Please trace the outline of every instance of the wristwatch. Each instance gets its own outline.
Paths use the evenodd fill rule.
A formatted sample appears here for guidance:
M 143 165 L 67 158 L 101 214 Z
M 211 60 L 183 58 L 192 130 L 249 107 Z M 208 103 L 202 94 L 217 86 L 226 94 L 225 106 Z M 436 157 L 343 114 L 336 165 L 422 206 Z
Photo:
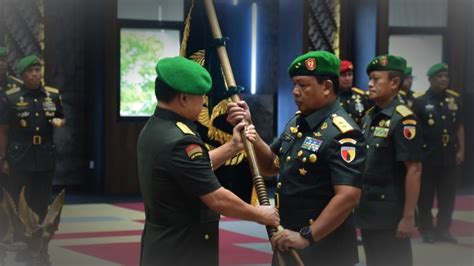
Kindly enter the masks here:
M 300 235 L 309 241 L 310 245 L 314 244 L 314 242 L 315 242 L 313 238 L 312 233 L 311 227 L 307 226 L 306 227 L 302 227 L 299 232 Z

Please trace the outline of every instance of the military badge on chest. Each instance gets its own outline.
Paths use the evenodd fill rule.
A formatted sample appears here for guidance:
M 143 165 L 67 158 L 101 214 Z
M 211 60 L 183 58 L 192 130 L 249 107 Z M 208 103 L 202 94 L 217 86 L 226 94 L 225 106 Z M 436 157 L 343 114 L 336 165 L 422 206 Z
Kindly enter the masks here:
M 56 107 L 56 106 L 52 100 L 49 96 L 49 93 L 45 99 L 44 98 L 43 107 L 44 112 L 45 110 L 45 115 L 48 117 L 52 117 L 54 116 L 54 112 L 57 110 Z
M 317 152 L 321 146 L 321 144 L 324 142 L 321 140 L 310 137 L 306 137 L 301 147 L 303 149 L 313 152 Z
M 446 100 L 448 103 L 448 109 L 451 111 L 457 111 L 458 109 L 458 105 L 456 103 L 454 98 L 446 98 Z
M 16 104 L 17 117 L 20 119 L 19 122 L 20 127 L 24 127 L 23 128 L 27 127 L 28 124 L 26 120 L 28 117 L 30 113 L 28 108 L 29 104 L 29 103 L 25 101 L 23 96 L 21 96 Z

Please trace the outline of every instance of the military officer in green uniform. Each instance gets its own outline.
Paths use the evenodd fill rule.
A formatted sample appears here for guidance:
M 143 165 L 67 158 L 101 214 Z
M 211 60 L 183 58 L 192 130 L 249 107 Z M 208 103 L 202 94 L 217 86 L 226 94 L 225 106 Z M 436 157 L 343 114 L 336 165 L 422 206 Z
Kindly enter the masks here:
M 2 139 L 7 139 L 7 147 L 1 147 L 0 154 L 6 154 L 2 159 L 2 171 L 8 175 L 6 188 L 17 202 L 22 186 L 26 188 L 25 196 L 28 204 L 39 217 L 40 223 L 44 219 L 48 206 L 52 189 L 52 183 L 55 171 L 55 146 L 53 142 L 53 129 L 64 126 L 65 122 L 61 97 L 58 89 L 42 85 L 42 66 L 39 58 L 34 55 L 30 55 L 21 59 L 17 65 L 17 73 L 23 82 L 22 87 L 13 87 L 6 90 L 4 106 L 0 112 L 0 123 L 4 130 L 0 134 Z M 48 263 L 48 254 L 42 254 L 45 263 Z
M 414 93 L 411 89 L 413 81 L 412 71 L 412 67 L 411 66 L 407 66 L 404 72 L 404 77 L 403 84 L 399 91 L 398 96 L 399 101 L 407 106 L 407 107 L 412 108 L 413 106 L 414 100 L 415 98 Z
M 349 115 L 351 117 L 360 125 L 363 117 L 369 105 L 366 92 L 364 90 L 354 87 L 353 86 L 353 65 L 350 61 L 346 60 L 342 60 L 340 64 L 339 73 L 339 99 L 341 105 Z
M 268 206 L 255 207 L 246 203 L 231 192 L 221 186 L 213 171 L 243 148 L 239 133 L 246 124 L 241 122 L 234 130 L 234 135 L 231 141 L 209 152 L 196 131 L 196 125 L 192 122 L 197 120 L 203 104 L 203 97 L 211 88 L 212 82 L 209 73 L 197 63 L 182 57 L 162 58 L 156 66 L 157 77 L 155 83 L 155 93 L 158 101 L 158 105 L 154 114 L 148 121 L 140 134 L 137 145 L 138 172 L 141 192 L 144 200 L 146 220 L 141 242 L 141 265 L 218 265 L 218 227 L 219 215 L 254 221 L 267 225 L 277 226 L 279 222 L 278 212 L 274 207 Z
M 296 58 L 289 67 L 289 74 L 294 84 L 293 93 L 299 111 L 287 124 L 283 133 L 269 146 L 256 134 L 247 131 L 247 135 L 254 145 L 262 174 L 270 176 L 280 174 L 275 195 L 275 200 L 280 212 L 282 226 L 286 229 L 275 234 L 272 239 L 273 247 L 278 250 L 297 249 L 306 265 L 355 265 L 358 261 L 357 240 L 352 215 L 353 208 L 357 205 L 361 193 L 362 175 L 365 159 L 365 142 L 360 129 L 341 106 L 337 96 L 339 68 L 339 59 L 333 54 L 323 51 L 312 51 Z M 245 102 L 229 104 L 229 120 L 235 122 L 244 117 L 251 119 Z M 286 252 L 282 254 L 287 265 L 293 265 L 292 257 Z
M 424 242 L 432 243 L 436 240 L 455 243 L 458 241 L 450 234 L 450 230 L 455 199 L 456 183 L 455 168 L 464 161 L 464 132 L 462 106 L 459 95 L 456 91 L 449 89 L 449 72 L 448 65 L 444 63 L 439 63 L 432 66 L 427 73 L 430 83 L 430 87 L 426 93 L 415 100 L 414 110 L 419 118 L 423 131 L 423 150 L 424 154 L 420 196 L 418 207 L 420 218 L 419 228 L 423 236 Z M 438 201 L 438 210 L 436 228 L 433 224 L 432 209 L 435 193 Z
M 412 265 L 412 254 L 410 236 L 415 224 L 415 209 L 419 192 L 421 169 L 421 145 L 420 124 L 417 118 L 409 108 L 399 102 L 397 98 L 398 91 L 402 84 L 406 62 L 404 58 L 392 55 L 383 55 L 374 58 L 367 66 L 367 73 L 369 77 L 369 99 L 375 101 L 375 106 L 368 110 L 363 120 L 363 131 L 367 144 L 367 156 L 361 200 L 356 212 L 357 223 L 361 230 L 364 249 L 368 266 L 381 265 Z

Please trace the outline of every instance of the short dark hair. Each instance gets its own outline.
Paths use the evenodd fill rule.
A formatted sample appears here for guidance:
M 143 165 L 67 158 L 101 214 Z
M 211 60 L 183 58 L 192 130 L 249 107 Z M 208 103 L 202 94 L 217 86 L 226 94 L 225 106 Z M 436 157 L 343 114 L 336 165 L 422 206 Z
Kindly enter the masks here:
M 158 77 L 155 80 L 155 95 L 158 101 L 169 103 L 178 93 Z
M 339 87 L 339 77 L 337 76 L 323 75 L 325 76 L 315 76 L 316 79 L 319 84 L 323 83 L 323 82 L 328 80 L 332 81 L 333 85 L 334 94 L 337 95 L 338 95 Z
M 399 71 L 388 71 L 388 76 L 390 80 L 391 80 L 398 77 L 400 80 L 400 81 L 399 85 L 397 89 L 400 89 L 402 87 L 404 80 L 405 76 L 403 72 Z

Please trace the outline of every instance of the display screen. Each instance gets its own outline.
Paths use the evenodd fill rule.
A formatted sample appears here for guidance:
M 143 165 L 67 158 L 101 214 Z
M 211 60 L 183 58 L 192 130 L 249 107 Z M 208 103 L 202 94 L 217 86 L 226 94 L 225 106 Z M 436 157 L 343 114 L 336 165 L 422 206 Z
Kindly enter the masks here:
M 156 100 L 154 90 L 154 83 L 156 76 L 155 65 L 162 58 L 175 56 L 179 55 L 180 39 L 180 31 L 172 29 L 153 29 L 121 28 L 120 33 L 120 111 L 120 117 L 147 117 L 153 114 L 156 106 Z

